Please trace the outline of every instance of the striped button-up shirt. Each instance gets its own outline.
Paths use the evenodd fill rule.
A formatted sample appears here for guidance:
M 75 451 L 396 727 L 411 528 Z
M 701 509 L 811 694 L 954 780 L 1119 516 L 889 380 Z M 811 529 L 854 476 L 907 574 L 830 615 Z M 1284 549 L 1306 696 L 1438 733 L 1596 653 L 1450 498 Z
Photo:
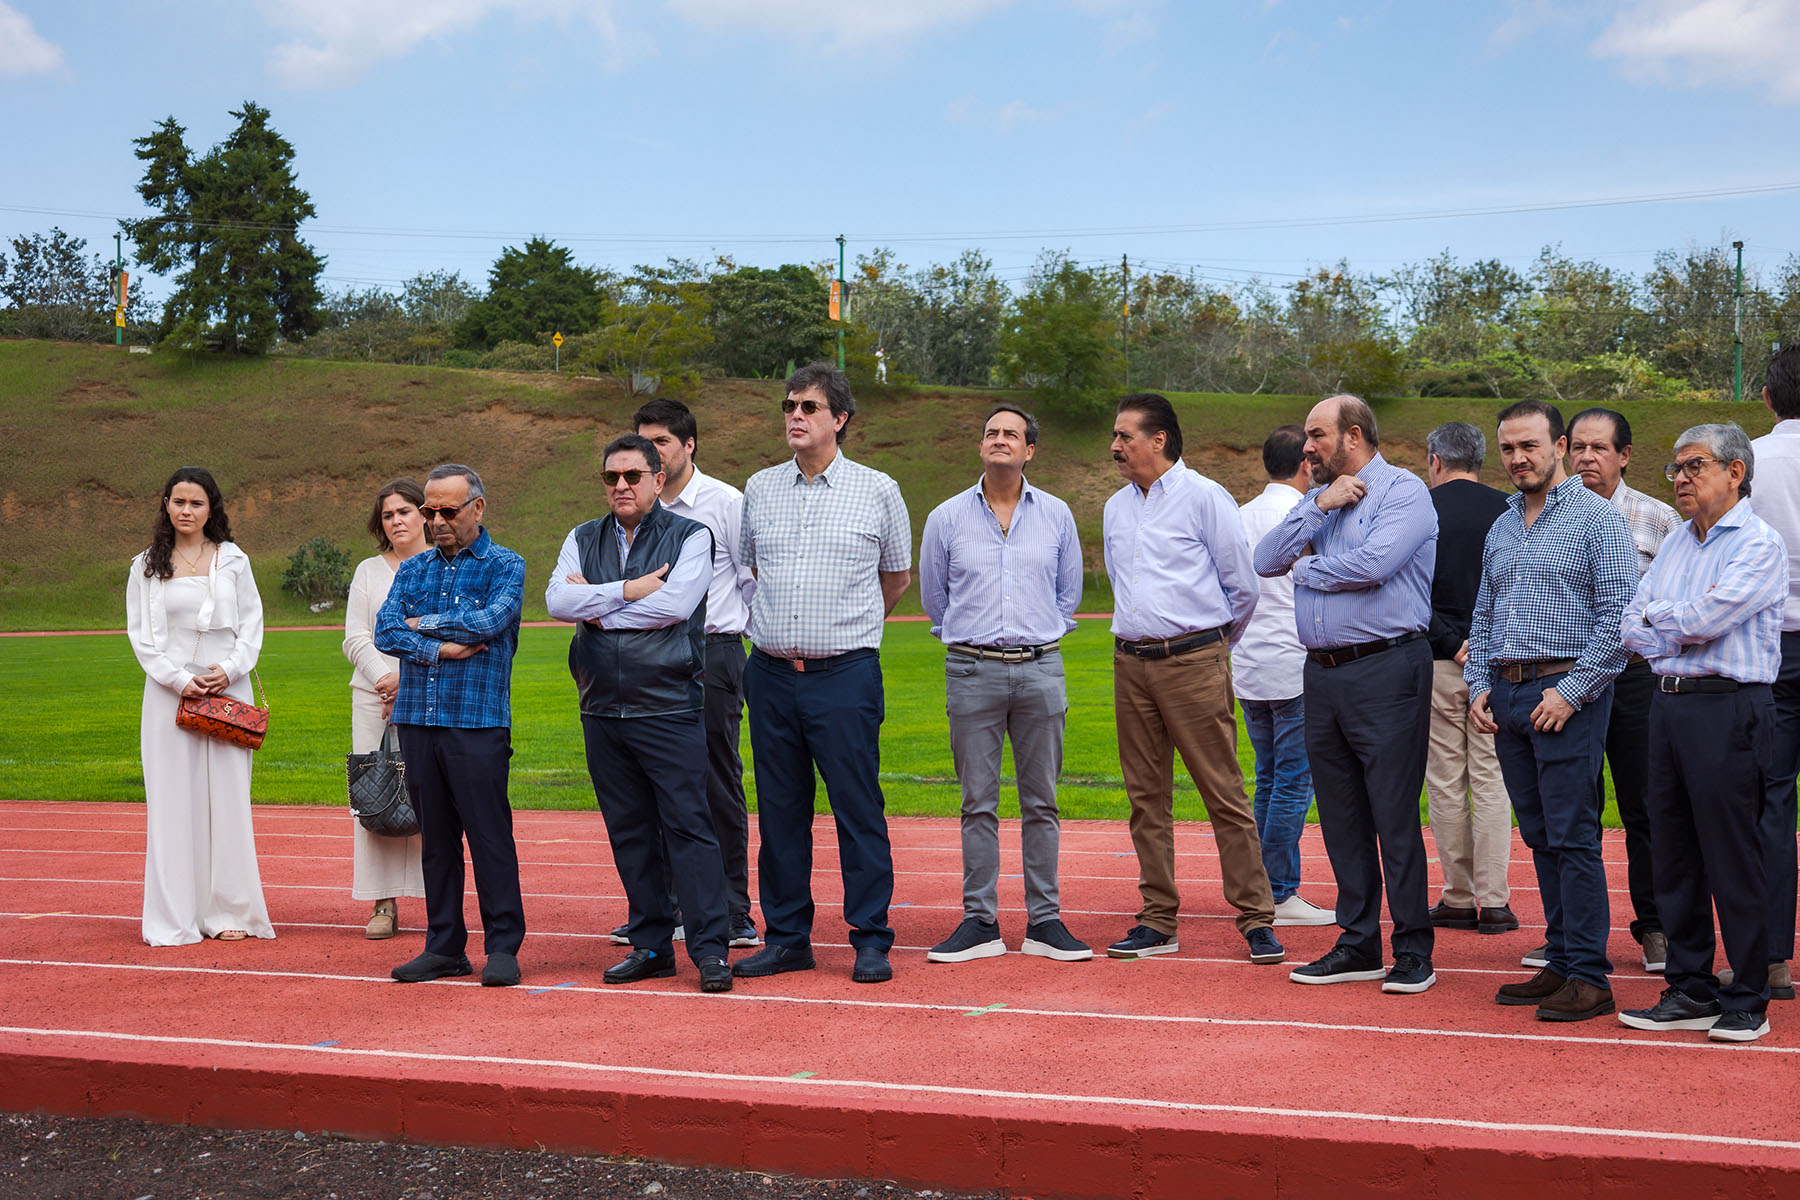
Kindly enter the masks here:
M 1626 665 L 1629 657 L 1619 641 L 1619 617 L 1638 582 L 1636 548 L 1623 516 L 1610 501 L 1588 490 L 1577 475 L 1547 489 L 1544 507 L 1528 529 L 1523 521 L 1524 494 L 1508 496 L 1508 509 L 1492 524 L 1484 547 L 1482 575 L 1471 623 L 1468 658 L 1464 671 L 1472 699 L 1491 690 L 1494 665 L 1564 659 L 1578 660 L 1555 688 L 1576 709 L 1600 695 Z
M 1637 550 L 1638 570 L 1640 578 L 1648 571 L 1659 549 L 1670 532 L 1682 525 L 1682 518 L 1670 505 L 1632 488 L 1621 479 L 1610 500 L 1625 518 Z
M 436 548 L 403 561 L 377 617 L 374 641 L 378 649 L 400 659 L 400 681 L 392 717 L 394 723 L 459 728 L 510 727 L 510 673 L 517 645 L 525 568 L 522 556 L 493 542 L 484 527 L 474 542 L 448 559 Z M 443 643 L 485 644 L 486 649 L 463 659 L 439 660 Z M 417 631 L 405 624 L 409 617 L 419 617 Z
M 1074 518 L 1066 502 L 1025 482 L 1008 531 L 1004 535 L 979 483 L 933 509 L 924 526 L 919 561 L 921 600 L 933 624 L 932 633 L 947 644 L 998 645 L 1039 645 L 1056 641 L 1076 627 L 1073 616 L 1082 595 L 1082 560 Z
M 1130 482 L 1107 501 L 1103 514 L 1103 554 L 1114 591 L 1113 635 L 1124 640 L 1170 639 L 1227 626 L 1232 644 L 1239 639 L 1254 613 L 1260 592 L 1236 504 L 1223 486 L 1176 461 L 1146 490 Z
M 826 657 L 880 645 L 886 610 L 878 573 L 911 569 L 910 519 L 897 484 L 887 475 L 848 459 L 840 449 L 828 466 L 809 483 L 795 460 L 759 471 L 746 482 L 739 550 L 740 562 L 758 573 L 748 632 L 755 647 L 778 657 Z
M 1290 572 L 1294 581 L 1296 629 L 1301 645 L 1314 649 L 1355 645 L 1427 629 L 1431 613 L 1431 586 L 1436 558 L 1437 516 L 1426 485 L 1412 472 L 1391 465 L 1378 453 L 1356 473 L 1367 489 L 1361 500 L 1326 513 L 1315 502 L 1323 488 L 1312 489 L 1254 549 L 1255 572 L 1265 577 Z
M 1689 521 L 1670 536 L 1622 616 L 1623 645 L 1645 656 L 1656 674 L 1678 676 L 1720 675 L 1744 683 L 1773 683 L 1781 662 L 1780 633 L 1789 587 L 1788 550 L 1780 534 L 1754 512 L 1748 500 L 1740 499 L 1700 540 Z

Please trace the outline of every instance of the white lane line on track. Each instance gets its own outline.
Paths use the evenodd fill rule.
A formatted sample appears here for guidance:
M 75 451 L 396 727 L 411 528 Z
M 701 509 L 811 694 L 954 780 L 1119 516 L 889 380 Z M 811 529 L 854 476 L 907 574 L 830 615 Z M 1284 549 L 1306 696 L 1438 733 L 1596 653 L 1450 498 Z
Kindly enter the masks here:
M 742 1083 L 810 1089 L 845 1090 L 860 1089 L 909 1095 L 932 1095 L 1078 1106 L 1109 1106 L 1160 1111 L 1401 1125 L 1503 1133 L 1558 1134 L 1599 1140 L 1613 1138 L 1642 1141 L 1800 1151 L 1800 1142 L 1731 1135 L 1597 1127 L 1543 1123 L 1518 1123 L 1394 1114 L 1181 1101 L 1150 1098 L 1082 1095 L 878 1081 L 755 1075 L 489 1055 L 459 1055 L 382 1049 L 257 1042 L 250 1040 L 119 1033 L 106 1031 L 0 1026 L 0 1034 L 88 1039 L 169 1046 L 181 1045 L 423 1062 L 438 1065 L 451 1062 L 722 1083 Z
M 1800 1048 L 1757 1044 L 1725 1046 L 1702 1039 L 1671 1040 L 1628 1036 L 1582 1036 L 1328 1022 L 1266 1018 L 1242 1018 L 1007 1006 L 990 1014 L 1092 1021 L 1240 1028 L 1292 1029 L 1328 1033 L 1382 1034 L 1404 1037 L 1585 1045 L 1722 1052 L 1737 1050 L 1780 1055 L 1800 1055 Z M 739 991 L 714 995 L 687 990 L 574 984 L 558 991 L 630 1000 L 631 996 L 699 1000 L 964 1014 L 980 1004 L 809 997 Z M 391 977 L 296 971 L 58 960 L 0 959 L 0 966 L 10 966 L 205 975 L 248 978 L 295 978 L 392 986 Z M 480 987 L 478 979 L 435 980 L 447 986 Z M 530 995 L 521 989 L 511 995 Z

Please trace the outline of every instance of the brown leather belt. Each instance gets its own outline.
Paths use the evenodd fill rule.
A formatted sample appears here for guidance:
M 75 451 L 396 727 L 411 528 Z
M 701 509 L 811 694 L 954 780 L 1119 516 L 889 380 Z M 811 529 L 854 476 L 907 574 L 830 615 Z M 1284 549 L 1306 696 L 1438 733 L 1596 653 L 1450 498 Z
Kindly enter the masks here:
M 1513 663 L 1493 663 L 1493 675 L 1515 684 L 1519 684 L 1534 681 L 1550 675 L 1567 673 L 1577 665 L 1578 659 L 1563 659 Z

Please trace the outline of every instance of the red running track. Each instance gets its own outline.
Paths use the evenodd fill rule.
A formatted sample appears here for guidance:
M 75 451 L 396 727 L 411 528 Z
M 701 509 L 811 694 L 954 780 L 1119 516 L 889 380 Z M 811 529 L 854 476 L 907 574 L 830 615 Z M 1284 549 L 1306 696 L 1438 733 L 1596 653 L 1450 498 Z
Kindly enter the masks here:
M 558 1148 L 1036 1196 L 1514 1196 L 1534 1186 L 1585 1198 L 1647 1192 L 1743 1197 L 1800 1195 L 1800 1023 L 1777 1003 L 1770 1037 L 1746 1047 L 1715 1046 L 1700 1034 L 1646 1035 L 1604 1019 L 1556 1027 L 1491 1002 L 1543 931 L 1528 858 L 1515 843 L 1512 901 L 1526 927 L 1508 936 L 1439 932 L 1436 988 L 1419 996 L 1384 996 L 1375 984 L 1297 987 L 1282 967 L 1250 965 L 1222 898 L 1209 827 L 1181 825 L 1182 952 L 1141 962 L 1056 963 L 1015 954 L 958 965 L 926 964 L 923 949 L 949 933 L 960 915 L 960 850 L 954 821 L 896 818 L 895 981 L 878 987 L 850 983 L 831 824 L 817 823 L 818 971 L 740 983 L 730 995 L 700 995 L 693 967 L 654 985 L 603 987 L 599 973 L 624 954 L 604 938 L 625 908 L 597 813 L 523 812 L 516 816 L 528 921 L 521 988 L 484 990 L 468 979 L 404 987 L 386 973 L 421 948 L 421 902 L 402 901 L 403 935 L 375 944 L 360 937 L 366 907 L 348 898 L 350 820 L 340 809 L 258 808 L 258 852 L 277 940 L 151 950 L 138 941 L 144 810 L 135 804 L 0 804 L 0 1106 L 441 1142 Z M 1064 917 L 1075 935 L 1099 946 L 1123 933 L 1136 911 L 1136 864 L 1122 823 L 1072 821 L 1063 828 Z M 1611 945 L 1621 1006 L 1650 1005 L 1660 990 L 1621 929 Z M 1003 826 L 1002 930 L 1015 947 L 1023 929 L 1016 822 Z M 1329 907 L 1328 867 L 1315 829 L 1307 830 L 1304 895 Z M 1292 963 L 1323 953 L 1335 929 L 1281 929 Z M 1614 884 L 1624 884 L 1622 841 L 1606 844 Z M 1615 923 L 1628 900 L 1614 889 Z

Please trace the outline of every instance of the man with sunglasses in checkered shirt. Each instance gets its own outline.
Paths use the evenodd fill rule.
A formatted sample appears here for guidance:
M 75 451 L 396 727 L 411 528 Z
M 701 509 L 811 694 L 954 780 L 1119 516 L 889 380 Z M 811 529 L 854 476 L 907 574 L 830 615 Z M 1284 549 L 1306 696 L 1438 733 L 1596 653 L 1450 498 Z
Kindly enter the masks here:
M 758 574 L 748 631 L 754 648 L 744 676 L 758 797 L 760 901 L 765 919 L 765 949 L 733 965 L 738 976 L 755 977 L 813 968 L 811 871 L 815 766 L 823 778 L 836 826 L 844 888 L 844 912 L 855 954 L 852 980 L 872 983 L 890 980 L 892 858 L 879 779 L 879 736 L 885 708 L 879 654 L 883 621 L 911 579 L 911 530 L 901 491 L 889 476 L 848 459 L 839 448 L 856 407 L 844 373 L 826 364 L 812 364 L 794 373 L 781 406 L 793 460 L 758 472 L 746 483 L 739 559 Z

